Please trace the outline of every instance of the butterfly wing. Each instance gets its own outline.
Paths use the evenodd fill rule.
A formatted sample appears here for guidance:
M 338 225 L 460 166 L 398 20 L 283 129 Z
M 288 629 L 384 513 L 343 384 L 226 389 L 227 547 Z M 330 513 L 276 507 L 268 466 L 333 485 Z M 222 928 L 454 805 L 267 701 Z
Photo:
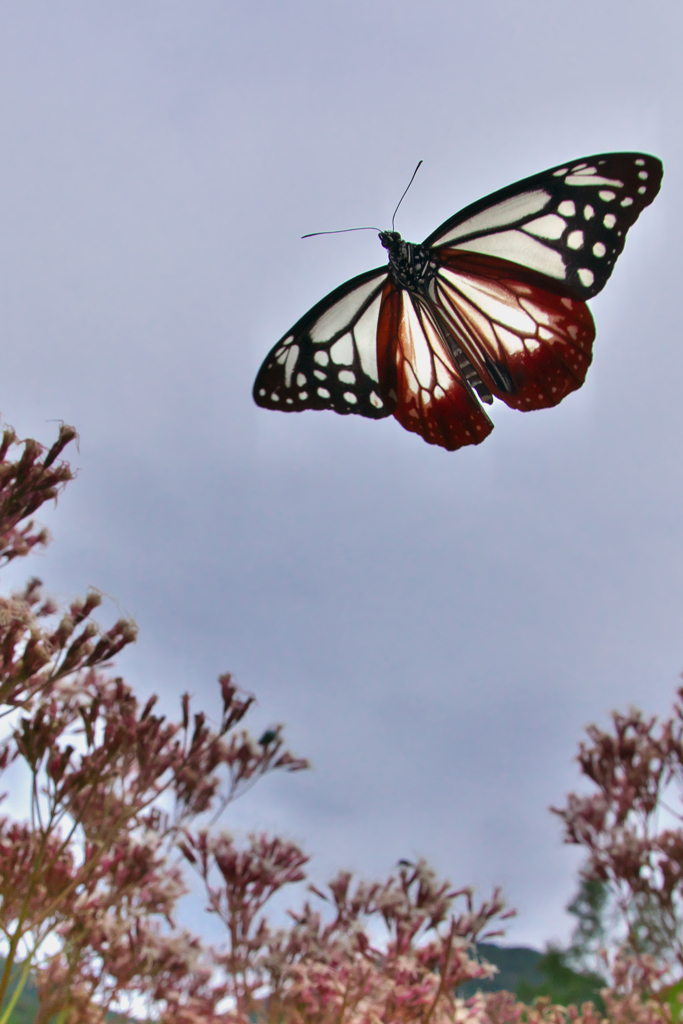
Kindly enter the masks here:
M 510 407 L 526 411 L 557 405 L 566 395 L 583 384 L 591 359 L 595 328 L 588 306 L 565 287 L 535 272 L 498 258 L 460 250 L 441 251 L 440 265 L 430 290 L 430 297 L 446 337 L 462 351 L 488 389 Z
M 445 333 L 434 308 L 434 304 L 388 282 L 384 290 L 377 332 L 378 365 L 384 393 L 394 406 L 394 415 L 405 429 L 418 433 L 429 443 L 453 450 L 466 445 L 481 443 L 494 427 L 455 362 Z
M 624 246 L 626 234 L 644 208 L 654 200 L 660 188 L 663 170 L 660 161 L 649 155 L 637 153 L 614 153 L 582 158 L 550 169 L 500 190 L 467 207 L 443 224 L 425 240 L 424 245 L 438 250 L 443 247 L 483 254 L 516 263 L 566 285 L 577 298 L 585 300 L 595 296 L 605 285 Z
M 377 329 L 383 290 L 389 272 L 385 267 L 367 272 L 345 283 L 318 303 L 274 346 L 258 373 L 253 390 L 254 399 L 259 406 L 293 412 L 308 409 L 330 409 L 342 414 L 356 413 L 373 418 L 382 418 L 392 414 L 394 404 L 381 387 L 377 361 Z
M 553 283 L 549 291 L 546 278 L 510 262 L 473 253 L 447 250 L 441 254 L 441 264 L 425 297 L 395 287 L 390 280 L 384 289 L 377 331 L 378 368 L 384 394 L 395 404 L 394 415 L 406 429 L 420 434 L 427 442 L 452 450 L 484 440 L 494 427 L 476 397 L 472 384 L 477 381 L 510 406 L 525 411 L 556 405 L 569 393 L 582 385 L 590 362 L 595 328 L 587 305 L 569 294 L 566 287 Z

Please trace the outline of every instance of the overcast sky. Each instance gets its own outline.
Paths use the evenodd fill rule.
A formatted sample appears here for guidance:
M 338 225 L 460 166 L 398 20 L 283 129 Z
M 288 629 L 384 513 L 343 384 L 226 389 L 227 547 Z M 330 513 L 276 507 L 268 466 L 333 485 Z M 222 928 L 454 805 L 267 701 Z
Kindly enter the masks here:
M 169 713 L 185 688 L 208 710 L 217 708 L 215 678 L 227 669 L 260 700 L 253 727 L 283 720 L 292 749 L 315 764 L 310 774 L 265 780 L 233 807 L 225 824 L 285 833 L 307 847 L 319 882 L 343 866 L 377 878 L 400 858 L 423 854 L 456 884 L 502 885 L 519 912 L 506 941 L 537 945 L 567 936 L 577 860 L 547 808 L 580 783 L 573 759 L 584 726 L 634 702 L 651 712 L 666 712 L 683 668 L 683 347 L 681 343 L 681 6 L 675 2 L 516 0 L 190 0 L 5 0 L 0 7 L 0 410 L 21 434 L 50 443 L 61 419 L 80 430 L 79 474 L 47 521 L 56 539 L 47 553 L 5 574 L 12 585 L 32 571 L 64 600 L 95 584 L 110 596 L 105 625 L 121 611 L 136 617 L 142 633 L 119 667 L 143 695 L 159 690 Z M 425 161 L 396 222 L 404 237 L 418 242 L 458 209 L 486 193 L 568 159 L 614 150 L 643 150 L 665 161 L 663 191 L 634 227 L 608 287 L 591 305 L 598 326 L 594 361 L 584 388 L 555 409 L 525 415 L 493 405 L 494 433 L 481 446 L 448 454 L 396 423 L 312 412 L 287 416 L 255 408 L 250 393 L 256 370 L 275 341 L 316 301 L 347 278 L 384 262 L 385 252 L 372 232 L 301 240 L 302 233 L 367 223 L 385 226 L 418 158 Z

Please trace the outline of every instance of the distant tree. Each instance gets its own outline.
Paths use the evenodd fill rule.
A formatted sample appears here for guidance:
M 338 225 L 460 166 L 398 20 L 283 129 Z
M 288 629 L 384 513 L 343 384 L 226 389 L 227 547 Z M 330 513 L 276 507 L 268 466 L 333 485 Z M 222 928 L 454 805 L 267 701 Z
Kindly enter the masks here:
M 532 1004 L 537 998 L 546 997 L 554 1004 L 566 1006 L 573 1005 L 580 1006 L 586 1002 L 592 1002 L 602 1014 L 606 1009 L 601 993 L 606 984 L 605 978 L 601 975 L 593 972 L 577 970 L 570 965 L 567 951 L 550 948 L 536 965 L 536 970 L 546 977 L 540 985 L 533 985 L 521 979 L 516 986 L 516 995 L 523 1003 Z
M 610 890 L 607 882 L 601 878 L 580 876 L 578 891 L 566 910 L 577 919 L 567 954 L 567 960 L 583 968 L 589 963 L 595 964 L 599 958 L 600 952 L 606 945 L 609 928 L 607 917 L 610 911 Z

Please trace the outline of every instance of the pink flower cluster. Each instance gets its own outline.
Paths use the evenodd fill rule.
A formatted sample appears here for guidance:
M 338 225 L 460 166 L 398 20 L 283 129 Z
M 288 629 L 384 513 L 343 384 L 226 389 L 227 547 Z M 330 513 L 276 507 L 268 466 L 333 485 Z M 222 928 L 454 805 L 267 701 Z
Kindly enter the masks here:
M 654 955 L 662 971 L 679 977 L 683 971 L 683 830 L 681 826 L 681 784 L 683 780 L 683 687 L 670 718 L 660 723 L 632 707 L 628 714 L 613 713 L 611 732 L 592 726 L 587 729 L 589 742 L 581 744 L 578 759 L 582 773 L 595 788 L 589 795 L 569 794 L 565 809 L 552 809 L 563 819 L 566 843 L 582 846 L 587 854 L 582 876 L 605 883 L 611 897 L 613 927 L 612 946 L 622 947 L 630 956 Z
M 133 1011 L 166 1024 L 447 1024 L 598 1024 L 594 1007 L 557 1007 L 542 999 L 529 1008 L 505 992 L 460 999 L 457 991 L 464 982 L 493 975 L 495 969 L 477 957 L 476 941 L 501 934 L 499 925 L 510 916 L 498 891 L 477 906 L 471 892 L 438 880 L 425 862 L 400 862 L 395 873 L 382 883 L 359 882 L 343 871 L 324 889 L 309 886 L 307 899 L 285 927 L 274 927 L 267 918 L 267 902 L 285 887 L 303 882 L 308 858 L 296 844 L 260 834 L 239 845 L 228 832 L 213 832 L 199 823 L 222 812 L 235 795 L 267 772 L 304 770 L 308 763 L 286 751 L 280 726 L 269 730 L 257 741 L 241 725 L 253 702 L 226 674 L 219 680 L 223 714 L 215 727 L 183 697 L 177 722 L 156 712 L 156 697 L 141 706 L 130 687 L 111 672 L 111 659 L 137 636 L 135 624 L 122 618 L 104 633 L 90 617 L 102 600 L 95 590 L 61 611 L 42 596 L 40 582 L 31 579 L 22 592 L 0 599 L 0 714 L 7 728 L 0 749 L 0 773 L 23 768 L 31 801 L 26 821 L 0 817 L 0 929 L 6 961 L 0 980 L 0 1024 L 6 1024 L 30 974 L 41 999 L 37 1024 L 102 1024 L 111 1008 L 126 1017 Z M 563 815 L 568 841 L 582 844 L 590 852 L 586 872 L 613 884 L 626 922 L 623 951 L 609 959 L 613 984 L 603 995 L 612 1024 L 654 1024 L 671 1019 L 670 1007 L 657 994 L 672 959 L 681 962 L 678 926 L 683 836 L 678 828 L 658 831 L 652 826 L 666 786 L 682 777 L 681 708 L 659 733 L 636 713 L 615 720 L 615 735 L 591 731 L 592 746 L 581 749 L 581 766 L 600 790 L 594 798 L 571 797 Z M 5 431 L 0 448 L 0 558 L 6 562 L 47 542 L 47 534 L 28 518 L 72 477 L 60 456 L 76 432 L 64 425 L 50 451 Z M 189 866 L 206 886 L 207 908 L 225 927 L 226 943 L 215 950 L 176 924 L 178 899 L 188 891 L 183 873 Z M 653 935 L 669 944 L 650 957 L 638 939 L 652 907 L 662 918 Z M 638 901 L 639 915 L 632 916 L 628 898 Z

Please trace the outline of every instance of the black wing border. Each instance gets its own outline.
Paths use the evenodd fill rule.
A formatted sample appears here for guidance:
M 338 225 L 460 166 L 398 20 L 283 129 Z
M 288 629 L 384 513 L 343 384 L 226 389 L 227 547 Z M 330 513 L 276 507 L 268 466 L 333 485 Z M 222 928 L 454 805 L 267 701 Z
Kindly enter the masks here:
M 556 197 L 562 195 L 562 179 L 555 176 L 558 171 L 580 163 L 592 164 L 597 161 L 618 157 L 629 158 L 634 160 L 642 158 L 652 162 L 653 168 L 658 171 L 658 179 L 652 196 L 643 204 L 643 208 L 652 202 L 659 192 L 663 175 L 663 165 L 660 159 L 648 153 L 619 151 L 575 158 L 518 181 L 487 195 L 463 208 L 444 222 L 423 241 L 424 247 L 433 247 L 436 240 L 443 234 L 453 229 L 463 222 L 495 205 L 515 196 L 542 186 L 547 191 Z M 514 227 L 514 223 L 473 232 L 467 238 L 481 237 Z M 642 209 L 638 209 L 638 216 Z M 454 249 L 458 245 L 451 245 Z

